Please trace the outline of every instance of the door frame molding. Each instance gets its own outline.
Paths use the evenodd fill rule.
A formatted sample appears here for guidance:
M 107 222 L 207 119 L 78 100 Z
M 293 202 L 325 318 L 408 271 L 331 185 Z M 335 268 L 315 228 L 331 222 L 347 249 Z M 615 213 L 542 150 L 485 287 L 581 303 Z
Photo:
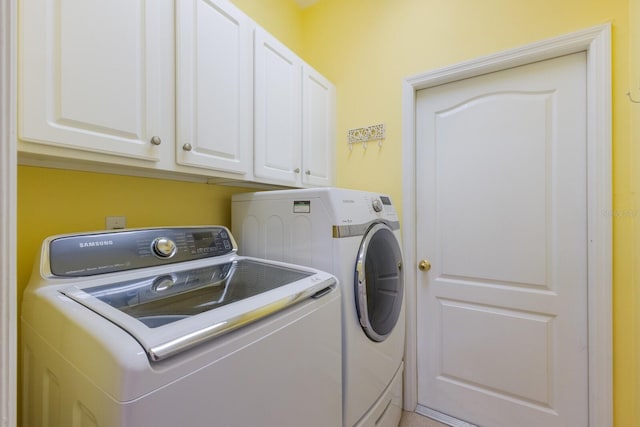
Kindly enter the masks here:
M 17 273 L 16 240 L 17 149 L 16 134 L 16 99 L 17 5 L 17 0 L 9 0 L 0 3 L 0 249 L 0 323 L 0 427 L 12 427 L 17 425 L 17 380 L 16 376 L 17 360 L 17 290 L 16 277 Z
M 416 223 L 416 117 L 416 91 L 427 88 L 578 52 L 587 52 L 587 181 L 588 285 L 587 294 L 589 358 L 588 369 L 589 397 L 589 425 L 596 427 L 611 427 L 613 422 L 612 315 L 612 234 L 611 99 L 611 25 L 605 24 L 569 34 L 409 77 L 403 80 L 403 150 L 403 247 L 405 262 L 413 267 L 405 269 L 406 281 L 406 310 L 407 318 L 405 359 L 404 408 L 413 412 L 417 405 L 417 328 L 416 313 L 417 282 Z

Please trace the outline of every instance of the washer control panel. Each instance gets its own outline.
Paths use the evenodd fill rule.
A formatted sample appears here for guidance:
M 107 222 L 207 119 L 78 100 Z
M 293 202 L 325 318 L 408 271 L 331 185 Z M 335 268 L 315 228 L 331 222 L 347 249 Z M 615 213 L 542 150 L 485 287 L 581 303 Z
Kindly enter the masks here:
M 207 227 L 187 227 L 136 229 L 74 235 L 56 236 L 49 238 L 48 269 L 52 276 L 77 277 L 94 275 L 162 265 L 169 263 L 184 262 L 204 258 L 228 255 L 238 251 L 235 241 L 227 228 L 222 226 L 209 226 Z

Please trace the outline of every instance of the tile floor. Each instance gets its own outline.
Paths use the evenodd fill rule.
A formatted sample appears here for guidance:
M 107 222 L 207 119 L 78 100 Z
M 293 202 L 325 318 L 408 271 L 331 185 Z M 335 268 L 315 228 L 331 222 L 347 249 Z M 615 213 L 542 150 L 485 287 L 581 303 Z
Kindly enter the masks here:
M 422 416 L 418 414 L 411 412 L 403 411 L 402 417 L 400 422 L 399 427 L 448 427 L 447 425 L 430 419 Z

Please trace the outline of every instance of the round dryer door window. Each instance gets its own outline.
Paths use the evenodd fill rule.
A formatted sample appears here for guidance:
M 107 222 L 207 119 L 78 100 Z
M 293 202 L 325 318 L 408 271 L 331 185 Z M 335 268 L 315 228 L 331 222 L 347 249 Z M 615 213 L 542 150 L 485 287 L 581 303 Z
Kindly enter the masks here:
M 376 223 L 366 232 L 359 249 L 356 261 L 355 282 L 356 307 L 361 326 L 368 337 L 377 342 L 384 341 L 393 330 L 401 313 L 403 299 L 404 283 L 402 267 L 402 256 L 398 240 L 391 229 L 383 223 Z

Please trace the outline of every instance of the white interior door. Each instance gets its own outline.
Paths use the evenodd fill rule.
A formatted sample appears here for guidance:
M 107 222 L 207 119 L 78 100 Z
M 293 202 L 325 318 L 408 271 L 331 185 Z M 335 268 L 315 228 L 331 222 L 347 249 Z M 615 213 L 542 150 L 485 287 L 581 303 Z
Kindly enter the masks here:
M 416 93 L 416 130 L 417 256 L 431 261 L 432 269 L 417 276 L 418 404 L 481 426 L 588 426 L 587 257 L 586 53 L 578 53 L 426 89 Z

